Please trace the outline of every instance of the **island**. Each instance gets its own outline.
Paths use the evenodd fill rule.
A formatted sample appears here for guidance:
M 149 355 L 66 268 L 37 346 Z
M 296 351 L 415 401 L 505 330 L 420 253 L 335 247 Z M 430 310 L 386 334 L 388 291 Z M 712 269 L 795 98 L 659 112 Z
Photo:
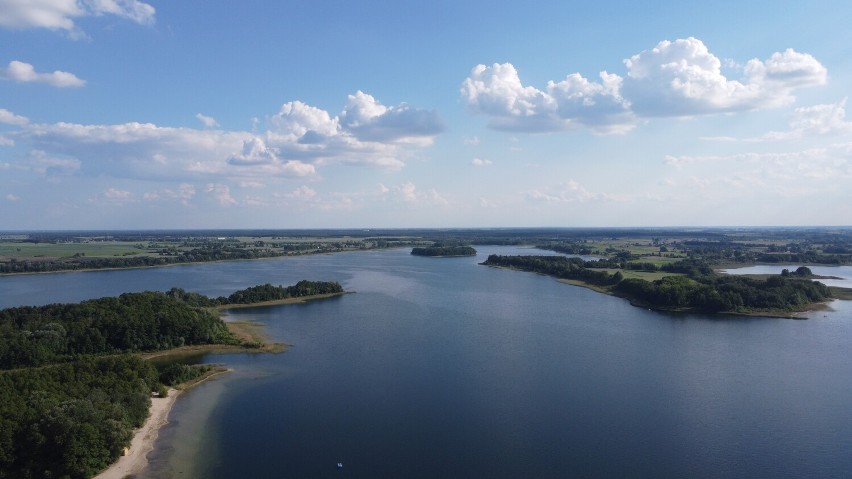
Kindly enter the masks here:
M 798 270 L 797 275 L 786 274 L 772 275 L 764 279 L 718 274 L 702 260 L 686 259 L 668 263 L 659 268 L 651 264 L 656 279 L 644 279 L 640 277 L 625 277 L 624 265 L 611 259 L 585 260 L 579 257 L 555 256 L 510 256 L 490 255 L 483 265 L 507 268 L 545 274 L 570 283 L 591 288 L 597 291 L 626 298 L 634 305 L 655 310 L 672 311 L 683 311 L 792 317 L 832 298 L 832 290 L 822 283 L 804 278 L 810 272 L 806 268 Z
M 92 477 L 127 452 L 135 433 L 150 436 L 164 421 L 174 396 L 180 388 L 221 372 L 221 368 L 209 365 L 191 366 L 175 362 L 152 362 L 152 358 L 187 349 L 194 351 L 234 350 L 259 351 L 269 350 L 256 334 L 247 334 L 245 327 L 233 327 L 221 318 L 217 308 L 235 305 L 254 305 L 280 301 L 317 299 L 343 294 L 343 288 L 336 282 L 301 281 L 292 286 L 261 285 L 238 291 L 227 297 L 212 298 L 174 288 L 167 292 L 128 293 L 71 304 L 52 304 L 36 307 L 26 306 L 0 310 L 0 469 L 2 477 L 66 477 L 74 479 Z M 158 406 L 152 410 L 152 397 Z M 141 447 L 137 438 L 133 447 Z
M 452 242 L 444 242 L 438 241 L 427 247 L 413 247 L 410 254 L 416 256 L 439 257 L 455 257 L 474 256 L 478 253 L 472 246 L 460 244 Z

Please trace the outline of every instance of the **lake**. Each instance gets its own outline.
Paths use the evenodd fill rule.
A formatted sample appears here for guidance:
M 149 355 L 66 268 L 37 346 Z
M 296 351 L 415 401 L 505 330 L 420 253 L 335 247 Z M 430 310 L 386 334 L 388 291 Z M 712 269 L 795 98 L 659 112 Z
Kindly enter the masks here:
M 216 296 L 259 283 L 292 284 L 301 279 L 337 281 L 356 293 L 308 304 L 232 310 L 230 319 L 262 321 L 272 339 L 294 345 L 282 354 L 233 354 L 202 357 L 198 361 L 226 364 L 235 371 L 203 384 L 180 397 L 161 435 L 148 477 L 260 478 L 677 477 L 852 477 L 852 354 L 852 304 L 841 301 L 802 320 L 658 313 L 630 306 L 626 301 L 557 282 L 547 276 L 478 266 L 488 254 L 535 254 L 544 252 L 510 247 L 480 247 L 476 258 L 422 258 L 397 250 L 178 266 L 165 268 L 0 278 L 2 307 L 78 300 L 129 291 L 166 290 L 174 286 Z
M 814 275 L 825 276 L 829 276 L 833 279 L 818 279 L 816 280 L 828 286 L 834 286 L 846 288 L 852 288 L 852 266 L 831 266 L 805 265 L 811 270 Z M 746 267 L 720 270 L 724 273 L 736 275 L 744 275 L 753 274 L 757 275 L 772 274 L 781 274 L 784 269 L 793 272 L 802 265 L 789 265 L 758 265 Z

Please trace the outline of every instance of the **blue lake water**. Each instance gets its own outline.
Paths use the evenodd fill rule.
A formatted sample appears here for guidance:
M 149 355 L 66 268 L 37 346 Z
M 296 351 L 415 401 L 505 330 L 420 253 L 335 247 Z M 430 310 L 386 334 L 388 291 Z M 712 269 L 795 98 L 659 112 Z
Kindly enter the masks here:
M 821 276 L 829 276 L 833 279 L 816 279 L 828 286 L 835 286 L 847 288 L 852 288 L 852 266 L 829 266 L 807 265 L 813 274 Z M 781 274 L 784 269 L 793 272 L 799 267 L 804 265 L 760 265 L 722 270 L 722 272 L 735 275 L 750 274 Z
M 232 311 L 231 318 L 264 322 L 271 338 L 294 345 L 278 355 L 229 354 L 204 357 L 200 361 L 226 364 L 236 370 L 191 390 L 179 399 L 161 436 L 148 477 L 260 478 L 677 477 L 852 477 L 852 354 L 852 304 L 840 301 L 804 320 L 662 314 L 633 307 L 624 301 L 538 275 L 478 266 L 488 253 L 510 254 L 538 252 L 507 247 L 480 247 L 477 258 L 419 258 L 397 250 L 123 271 L 0 278 L 1 306 L 68 301 L 138 290 L 165 290 L 174 286 L 215 296 L 258 283 L 291 284 L 301 279 L 336 280 L 355 293 L 306 304 Z

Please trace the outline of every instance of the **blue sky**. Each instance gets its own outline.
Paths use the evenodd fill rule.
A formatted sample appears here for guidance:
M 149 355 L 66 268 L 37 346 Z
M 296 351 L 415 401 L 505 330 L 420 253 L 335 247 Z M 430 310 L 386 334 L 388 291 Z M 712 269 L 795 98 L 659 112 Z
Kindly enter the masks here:
M 673 226 L 850 225 L 852 211 L 852 119 L 846 117 L 847 98 L 852 90 L 852 6 L 847 2 L 656 2 L 650 7 L 639 2 L 359 1 L 264 2 L 95 0 L 0 0 L 0 230 L 56 229 L 585 226 Z

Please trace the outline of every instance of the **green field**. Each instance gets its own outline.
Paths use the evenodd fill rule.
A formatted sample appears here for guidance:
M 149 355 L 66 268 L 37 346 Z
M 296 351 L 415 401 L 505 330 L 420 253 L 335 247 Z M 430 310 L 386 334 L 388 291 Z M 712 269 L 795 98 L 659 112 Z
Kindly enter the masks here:
M 63 243 L 0 242 L 0 257 L 11 258 L 65 258 L 77 255 L 91 257 L 141 256 L 158 256 L 144 245 L 132 242 L 104 241 L 106 242 Z
M 661 271 L 654 272 L 640 271 L 617 269 L 607 269 L 589 268 L 598 271 L 605 271 L 611 274 L 620 271 L 624 278 L 635 278 L 650 281 L 654 281 L 667 276 L 681 276 L 681 274 Z

